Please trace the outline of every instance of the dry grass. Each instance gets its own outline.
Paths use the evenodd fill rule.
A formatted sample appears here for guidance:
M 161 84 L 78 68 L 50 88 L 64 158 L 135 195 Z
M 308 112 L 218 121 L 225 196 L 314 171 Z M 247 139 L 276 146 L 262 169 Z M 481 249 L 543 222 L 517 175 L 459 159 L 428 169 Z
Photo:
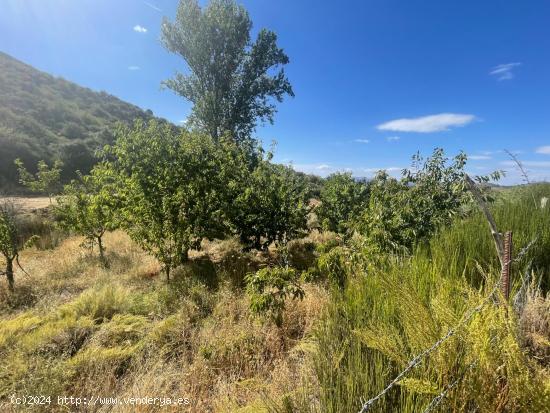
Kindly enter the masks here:
M 9 200 L 22 208 L 23 212 L 29 213 L 34 212 L 48 208 L 50 205 L 50 199 L 47 197 L 0 197 L 0 202 L 5 199 Z
M 285 322 L 280 328 L 252 317 L 248 307 L 248 299 L 232 279 L 242 279 L 247 272 L 264 265 L 272 259 L 266 254 L 242 253 L 234 240 L 205 243 L 202 251 L 193 255 L 191 264 L 177 271 L 173 280 L 167 284 L 156 261 L 144 253 L 122 232 L 106 234 L 105 243 L 110 266 L 107 270 L 101 266 L 96 253 L 81 248 L 81 238 L 68 238 L 55 250 L 28 249 L 21 254 L 21 261 L 30 277 L 17 270 L 15 299 L 6 300 L 5 286 L 0 284 L 0 318 L 0 357 L 10 359 L 0 370 L 0 401 L 13 392 L 140 397 L 188 397 L 193 401 L 189 411 L 213 412 L 244 411 L 265 411 L 271 403 L 280 403 L 288 394 L 296 391 L 296 380 L 304 381 L 312 375 L 307 352 L 310 333 L 328 300 L 328 293 L 317 285 L 306 285 L 306 298 L 302 301 L 290 302 L 285 311 Z M 99 411 L 135 412 L 182 411 L 158 406 L 105 407 Z M 219 278 L 221 282 L 209 283 L 211 277 Z

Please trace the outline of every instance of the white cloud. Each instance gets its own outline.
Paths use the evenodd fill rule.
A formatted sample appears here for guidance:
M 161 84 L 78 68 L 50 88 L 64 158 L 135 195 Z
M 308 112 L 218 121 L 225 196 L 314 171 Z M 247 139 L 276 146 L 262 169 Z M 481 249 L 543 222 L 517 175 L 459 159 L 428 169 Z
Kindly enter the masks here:
M 536 149 L 536 153 L 541 154 L 550 155 L 550 145 L 546 146 L 542 146 Z
M 294 170 L 310 174 L 318 175 L 324 177 L 325 177 L 339 170 L 343 170 L 345 168 L 339 168 L 326 164 L 295 164 L 292 162 L 283 162 L 288 166 L 292 167 Z
M 488 160 L 492 159 L 492 157 L 485 155 L 469 155 L 468 158 L 470 160 Z
M 133 30 L 139 33 L 147 33 L 148 30 L 144 27 L 140 25 L 135 25 L 133 28 Z
M 368 173 L 374 174 L 382 170 L 388 172 L 388 173 L 393 172 L 403 171 L 401 170 L 405 169 L 401 167 L 397 167 L 393 166 L 394 167 L 390 167 L 370 168 L 363 168 L 362 171 Z
M 354 142 L 358 143 L 362 143 L 367 144 L 371 141 L 367 139 L 355 139 Z
M 321 170 L 327 170 L 331 169 L 331 166 L 327 164 L 320 164 L 322 165 L 318 165 L 314 168 L 316 169 Z
M 513 63 L 501 64 L 490 70 L 489 74 L 496 77 L 499 81 L 512 79 L 514 76 L 513 69 L 521 65 L 520 61 Z
M 162 9 L 158 8 L 158 7 L 148 2 L 144 1 L 143 2 L 144 4 L 153 9 L 159 12 L 162 12 Z
M 140 67 L 138 66 L 132 65 L 134 66 L 128 66 L 128 70 L 134 71 L 139 70 L 140 70 Z
M 438 114 L 415 118 L 405 118 L 393 120 L 379 125 L 378 124 L 377 129 L 401 132 L 411 132 L 426 133 L 446 131 L 453 127 L 462 127 L 477 119 L 474 115 L 468 114 L 442 113 Z
M 396 141 L 400 140 L 400 137 L 398 136 L 390 136 L 385 139 L 389 142 Z

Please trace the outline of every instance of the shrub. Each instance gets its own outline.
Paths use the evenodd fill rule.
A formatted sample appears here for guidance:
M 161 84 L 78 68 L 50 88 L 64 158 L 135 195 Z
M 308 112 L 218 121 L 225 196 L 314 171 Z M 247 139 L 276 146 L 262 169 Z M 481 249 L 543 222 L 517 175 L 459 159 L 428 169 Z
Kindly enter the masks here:
M 364 235 L 373 248 L 387 252 L 410 253 L 416 243 L 433 235 L 440 226 L 451 223 L 452 219 L 463 211 L 463 206 L 470 199 L 464 184 L 464 170 L 466 163 L 466 155 L 461 153 L 451 160 L 446 158 L 442 149 L 435 149 L 431 157 L 425 160 L 418 154 L 413 157 L 413 168 L 404 170 L 402 180 L 397 180 L 389 176 L 383 171 L 377 174 L 370 185 L 371 193 L 368 207 L 353 225 L 353 229 Z
M 329 176 L 324 182 L 320 194 L 321 205 L 315 211 L 322 225 L 322 229 L 339 233 L 346 233 L 351 219 L 358 215 L 367 207 L 369 194 L 367 182 L 362 181 L 358 181 L 353 178 L 351 173 L 336 173 Z
M 304 271 L 311 267 L 315 263 L 316 257 L 316 247 L 315 243 L 306 239 L 301 239 L 299 240 L 293 240 L 288 243 L 286 249 L 288 256 L 289 265 L 293 268 L 299 271 Z
M 292 239 L 305 235 L 307 230 L 307 219 L 310 208 L 307 197 L 308 191 L 306 183 L 289 167 L 271 163 L 271 153 L 263 160 L 251 171 L 245 169 L 240 181 L 237 194 L 232 207 L 229 210 L 229 216 L 234 231 L 240 238 L 242 243 L 249 248 L 261 249 L 266 250 L 270 244 L 275 243 L 279 245 L 284 244 Z
M 295 299 L 303 299 L 304 295 L 304 291 L 299 282 L 299 278 L 297 273 L 294 269 L 288 268 L 274 267 L 276 268 L 265 268 L 250 274 L 246 277 L 247 287 L 247 292 L 250 298 L 250 309 L 254 314 L 266 316 L 275 323 L 278 327 L 282 326 L 285 303 L 288 298 Z
M 349 251 L 343 247 L 334 247 L 327 252 L 320 255 L 317 262 L 317 267 L 320 274 L 328 279 L 330 283 L 340 289 L 344 289 L 351 267 L 351 260 Z

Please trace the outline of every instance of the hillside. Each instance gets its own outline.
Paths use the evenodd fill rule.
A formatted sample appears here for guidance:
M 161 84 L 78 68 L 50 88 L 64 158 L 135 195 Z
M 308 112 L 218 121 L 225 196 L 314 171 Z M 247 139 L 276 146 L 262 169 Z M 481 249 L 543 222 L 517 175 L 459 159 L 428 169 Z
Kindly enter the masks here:
M 94 162 L 93 154 L 96 149 L 112 140 L 112 132 L 117 122 L 130 123 L 136 118 L 150 119 L 154 114 L 149 110 L 145 111 L 104 92 L 96 92 L 61 78 L 49 75 L 15 59 L 0 51 L 0 189 L 11 191 L 17 188 L 17 173 L 13 164 L 14 158 L 21 158 L 30 169 L 41 159 L 49 161 L 58 156 L 64 163 L 64 179 L 69 179 L 76 169 L 87 171 Z

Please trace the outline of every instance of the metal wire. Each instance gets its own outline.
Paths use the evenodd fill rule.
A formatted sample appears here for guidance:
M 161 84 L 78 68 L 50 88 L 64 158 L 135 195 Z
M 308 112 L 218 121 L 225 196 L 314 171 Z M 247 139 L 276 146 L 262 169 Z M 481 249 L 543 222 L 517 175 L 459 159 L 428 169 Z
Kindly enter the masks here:
M 463 374 L 448 385 L 446 387 L 441 393 L 432 400 L 423 412 L 424 413 L 428 413 L 440 404 L 443 399 L 448 393 L 454 387 L 465 377 L 467 372 L 472 368 L 473 368 L 477 361 L 475 361 L 469 365 Z
M 458 323 L 455 327 L 451 329 L 441 338 L 430 347 L 419 354 L 411 360 L 405 369 L 401 372 L 388 384 L 384 390 L 374 397 L 363 403 L 359 413 L 363 413 L 368 411 L 372 405 L 380 399 L 390 390 L 411 370 L 422 362 L 424 358 L 436 349 L 443 343 L 456 333 L 459 328 L 465 324 L 477 313 L 484 307 L 487 302 L 489 302 L 500 286 L 498 282 L 497 284 L 486 298 L 477 306 L 468 312 L 461 322 Z

